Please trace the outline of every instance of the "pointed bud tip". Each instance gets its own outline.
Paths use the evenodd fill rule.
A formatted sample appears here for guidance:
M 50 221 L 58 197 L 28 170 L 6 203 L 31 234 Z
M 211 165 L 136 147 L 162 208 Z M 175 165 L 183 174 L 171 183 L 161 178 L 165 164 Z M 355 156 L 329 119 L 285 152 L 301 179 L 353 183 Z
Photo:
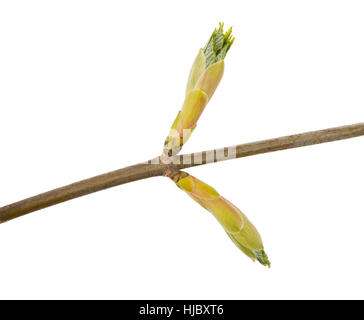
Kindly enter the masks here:
M 264 266 L 268 266 L 269 269 L 271 266 L 271 264 L 269 260 L 267 255 L 264 250 L 255 250 L 254 253 L 255 251 L 256 258 L 260 264 L 261 263 Z

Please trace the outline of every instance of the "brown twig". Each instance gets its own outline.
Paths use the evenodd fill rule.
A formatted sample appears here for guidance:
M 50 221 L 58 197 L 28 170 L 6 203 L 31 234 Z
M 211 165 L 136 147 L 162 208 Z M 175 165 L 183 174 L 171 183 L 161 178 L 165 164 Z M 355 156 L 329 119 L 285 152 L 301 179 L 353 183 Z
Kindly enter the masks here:
M 364 123 L 359 123 L 357 124 L 344 126 L 308 132 L 287 136 L 265 140 L 228 147 L 186 155 L 180 155 L 176 157 L 179 158 L 173 161 L 180 164 L 176 166 L 180 169 L 192 167 L 208 163 L 218 162 L 238 158 L 276 151 L 290 149 L 329 142 L 351 138 L 362 136 L 364 135 Z M 230 157 L 227 153 L 229 149 L 233 150 L 236 149 L 235 154 L 233 153 Z M 191 159 L 190 163 L 184 163 L 184 159 Z M 202 163 L 194 160 L 202 158 Z
M 310 132 L 266 140 L 239 145 L 228 148 L 225 148 L 185 155 L 181 155 L 173 157 L 170 164 L 160 162 L 158 157 L 145 163 L 138 164 L 87 179 L 56 189 L 35 196 L 0 208 L 0 223 L 8 221 L 34 211 L 38 210 L 85 195 L 126 183 L 156 176 L 161 176 L 165 175 L 168 169 L 177 170 L 191 167 L 235 158 L 239 158 L 258 154 L 317 144 L 356 137 L 364 135 L 364 123 L 361 123 L 353 125 L 345 126 Z

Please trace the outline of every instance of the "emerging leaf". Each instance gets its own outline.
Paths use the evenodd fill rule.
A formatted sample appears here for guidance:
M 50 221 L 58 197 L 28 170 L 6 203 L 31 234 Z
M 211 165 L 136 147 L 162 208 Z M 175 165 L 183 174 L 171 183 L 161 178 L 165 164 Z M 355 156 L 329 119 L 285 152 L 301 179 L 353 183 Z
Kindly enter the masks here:
M 215 63 L 224 59 L 235 39 L 232 36 L 232 27 L 226 32 L 224 34 L 223 28 L 224 24 L 219 22 L 219 28 L 215 29 L 208 42 L 203 50 L 206 58 L 206 68 Z

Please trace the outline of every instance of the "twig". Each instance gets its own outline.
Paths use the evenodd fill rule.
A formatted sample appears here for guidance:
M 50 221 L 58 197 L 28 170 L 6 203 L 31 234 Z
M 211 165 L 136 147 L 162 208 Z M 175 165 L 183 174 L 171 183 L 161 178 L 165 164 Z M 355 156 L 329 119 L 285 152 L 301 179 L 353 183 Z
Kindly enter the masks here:
M 176 166 L 180 169 L 192 167 L 205 164 L 249 156 L 276 151 L 301 147 L 335 141 L 362 136 L 364 135 L 364 123 L 359 123 L 357 124 L 344 126 L 308 132 L 287 136 L 265 140 L 228 147 L 186 155 L 179 155 L 177 160 L 173 161 L 180 164 Z M 236 154 L 228 155 L 228 150 L 234 150 L 236 147 Z M 184 163 L 184 159 L 192 159 L 191 163 Z M 202 163 L 194 160 L 202 158 Z
M 231 147 L 172 157 L 170 164 L 161 163 L 158 157 L 145 163 L 138 164 L 87 179 L 56 189 L 35 196 L 0 208 L 0 223 L 8 221 L 34 211 L 38 210 L 85 195 L 126 183 L 156 176 L 163 176 L 168 169 L 177 170 L 230 159 L 245 157 L 258 154 L 288 149 L 317 144 L 361 136 L 364 135 L 364 123 L 310 132 L 266 140 L 239 145 Z M 227 153 L 230 149 L 231 153 Z

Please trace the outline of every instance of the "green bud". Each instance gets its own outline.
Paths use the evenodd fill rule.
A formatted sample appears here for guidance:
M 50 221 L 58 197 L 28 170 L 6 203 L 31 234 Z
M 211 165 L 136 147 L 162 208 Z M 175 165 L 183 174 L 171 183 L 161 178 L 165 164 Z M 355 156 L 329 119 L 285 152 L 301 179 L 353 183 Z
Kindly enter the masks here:
M 270 263 L 264 249 L 261 237 L 256 228 L 240 210 L 230 202 L 219 194 L 215 189 L 194 177 L 184 172 L 179 172 L 171 177 L 178 186 L 203 207 L 212 213 L 222 226 L 235 245 L 244 253 L 254 261 L 257 260 L 264 265 L 270 267 Z
M 195 59 L 190 71 L 187 83 L 185 100 L 180 113 L 172 127 L 172 129 L 178 130 L 179 138 L 169 136 L 166 140 L 163 152 L 169 156 L 176 155 L 187 141 L 196 125 L 198 120 L 202 113 L 207 103 L 211 98 L 215 91 L 224 73 L 224 59 L 234 40 L 231 35 L 232 31 L 231 27 L 227 32 L 223 32 L 223 24 L 220 23 L 219 28 L 214 30 L 208 42 L 204 48 L 199 50 L 197 57 Z M 184 135 L 184 130 L 188 131 Z

